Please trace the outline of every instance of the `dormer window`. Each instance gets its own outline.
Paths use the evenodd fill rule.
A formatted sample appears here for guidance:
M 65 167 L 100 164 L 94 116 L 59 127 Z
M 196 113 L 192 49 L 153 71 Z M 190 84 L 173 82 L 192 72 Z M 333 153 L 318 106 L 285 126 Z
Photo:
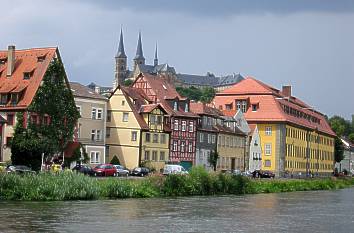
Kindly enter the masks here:
M 256 104 L 252 104 L 252 111 L 255 112 L 257 111 L 258 107 L 258 105 Z
M 13 105 L 17 105 L 18 101 L 18 93 L 12 93 L 11 96 L 11 104 Z
M 43 62 L 45 59 L 46 55 L 42 55 L 44 56 L 38 56 L 37 58 L 37 62 Z
M 178 109 L 178 104 L 176 100 L 174 103 L 174 106 L 173 108 L 176 112 Z
M 0 64 L 5 64 L 7 59 L 5 58 L 1 59 L 0 60 Z
M 185 107 L 185 112 L 189 112 L 188 102 L 187 104 L 186 102 Z
M 247 110 L 247 101 L 245 100 L 237 100 L 236 104 L 237 108 L 237 110 L 241 109 L 242 112 L 245 113 Z
M 23 75 L 24 73 L 23 78 L 25 80 L 29 80 L 30 79 L 32 75 L 31 76 L 31 72 L 24 72 Z
M 1 98 L 0 103 L 2 105 L 6 105 L 8 101 L 8 94 L 4 93 L 5 94 L 1 94 Z

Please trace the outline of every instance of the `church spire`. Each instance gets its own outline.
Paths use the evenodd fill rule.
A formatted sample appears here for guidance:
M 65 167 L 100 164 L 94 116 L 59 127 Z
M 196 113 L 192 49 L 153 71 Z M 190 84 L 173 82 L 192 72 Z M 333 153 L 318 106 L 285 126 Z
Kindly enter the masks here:
M 158 64 L 158 50 L 157 41 L 156 44 L 155 51 L 154 66 L 157 66 Z
M 142 43 L 141 38 L 141 32 L 139 31 L 138 43 L 137 46 L 136 55 L 134 59 L 135 63 L 138 64 L 145 64 L 145 59 L 143 55 Z
M 126 54 L 125 53 L 124 46 L 123 35 L 122 28 L 121 26 L 120 37 L 118 49 L 116 56 L 118 58 L 127 58 Z

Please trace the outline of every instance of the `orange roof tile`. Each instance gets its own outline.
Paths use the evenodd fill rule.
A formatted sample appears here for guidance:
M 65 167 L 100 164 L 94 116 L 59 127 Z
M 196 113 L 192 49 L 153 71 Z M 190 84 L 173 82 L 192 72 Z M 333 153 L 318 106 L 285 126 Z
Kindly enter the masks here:
M 8 51 L 0 51 L 0 60 L 4 60 L 6 62 L 0 65 L 0 87 L 0 93 L 20 92 L 23 91 L 23 94 L 16 106 L 11 106 L 10 103 L 8 105 L 0 107 L 0 110 L 5 110 L 24 109 L 28 107 L 31 103 L 38 89 L 47 69 L 49 64 L 53 58 L 53 57 L 57 55 L 57 48 L 53 47 L 49 48 L 38 48 L 19 50 L 15 50 L 15 63 L 14 70 L 11 76 L 7 78 L 7 72 L 6 72 L 8 63 L 7 59 Z M 24 73 L 31 72 L 31 76 L 29 80 L 24 80 Z M 37 58 L 41 58 L 40 60 Z

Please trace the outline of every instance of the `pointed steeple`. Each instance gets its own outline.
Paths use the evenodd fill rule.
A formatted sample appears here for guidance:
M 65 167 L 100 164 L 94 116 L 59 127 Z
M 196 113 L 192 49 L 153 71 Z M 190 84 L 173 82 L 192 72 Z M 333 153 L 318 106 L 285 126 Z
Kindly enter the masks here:
M 120 36 L 119 45 L 118 50 L 116 56 L 118 58 L 127 58 L 126 54 L 125 53 L 124 47 L 123 34 L 122 29 L 121 27 Z
M 143 55 L 142 43 L 141 38 L 141 32 L 139 31 L 138 43 L 137 46 L 136 55 L 134 59 L 135 61 L 135 63 L 140 64 L 145 64 L 145 59 Z
M 158 64 L 158 50 L 157 41 L 156 44 L 155 51 L 154 66 L 157 66 Z

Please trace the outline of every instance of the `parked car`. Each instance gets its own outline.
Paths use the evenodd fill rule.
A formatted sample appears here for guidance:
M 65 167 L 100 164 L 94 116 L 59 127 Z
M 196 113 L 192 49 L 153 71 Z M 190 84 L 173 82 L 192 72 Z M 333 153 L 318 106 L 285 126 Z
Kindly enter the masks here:
M 168 164 L 164 166 L 163 175 L 176 174 L 188 174 L 188 171 L 184 170 L 186 169 L 180 165 Z
M 137 167 L 133 169 L 131 173 L 131 175 L 135 176 L 139 176 L 144 177 L 142 176 L 147 176 L 149 173 L 150 172 L 148 168 L 142 167 Z
M 117 171 L 116 175 L 119 176 L 129 176 L 130 171 L 128 169 L 121 165 L 113 165 L 116 169 Z
M 116 168 L 111 164 L 99 164 L 101 165 L 97 165 L 94 169 L 94 176 L 116 176 L 116 172 L 117 172 Z
M 16 173 L 21 174 L 30 173 L 34 173 L 34 171 L 32 171 L 32 169 L 27 166 L 23 165 L 8 165 L 6 168 L 7 173 Z
M 273 172 L 269 171 L 259 171 L 258 174 L 259 172 L 259 177 L 262 178 L 274 178 L 275 176 L 275 174 Z
M 94 176 L 95 172 L 90 166 L 85 164 L 80 164 L 82 165 L 77 164 L 73 169 L 72 167 L 72 171 L 73 171 L 84 174 L 85 175 Z

